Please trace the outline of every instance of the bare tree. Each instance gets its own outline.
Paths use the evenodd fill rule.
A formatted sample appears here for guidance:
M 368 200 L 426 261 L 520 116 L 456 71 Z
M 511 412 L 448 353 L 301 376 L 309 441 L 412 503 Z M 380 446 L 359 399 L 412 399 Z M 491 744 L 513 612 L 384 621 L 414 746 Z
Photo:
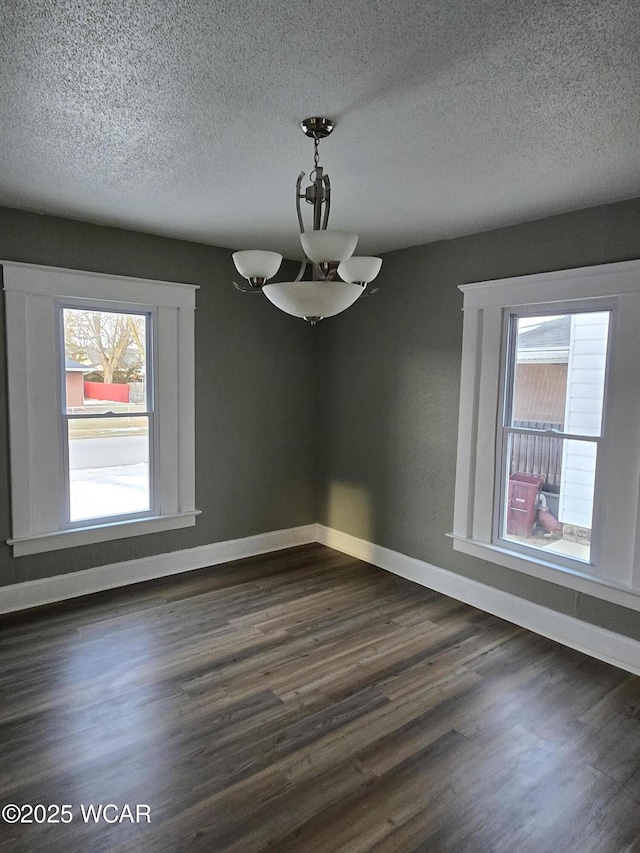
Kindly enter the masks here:
M 99 364 L 102 369 L 102 376 L 105 383 L 113 382 L 116 372 L 135 373 L 143 369 L 145 358 L 144 336 L 145 330 L 145 316 L 110 312 L 75 309 L 64 309 L 65 352 L 67 357 L 85 363 L 90 362 Z

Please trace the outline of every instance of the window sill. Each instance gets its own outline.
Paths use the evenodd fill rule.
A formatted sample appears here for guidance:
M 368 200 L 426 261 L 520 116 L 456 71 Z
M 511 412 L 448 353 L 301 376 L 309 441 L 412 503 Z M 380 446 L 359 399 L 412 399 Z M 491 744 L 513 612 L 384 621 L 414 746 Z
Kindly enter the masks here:
M 177 529 L 194 526 L 199 510 L 171 515 L 148 517 L 86 527 L 6 540 L 13 548 L 13 556 L 17 557 L 125 538 L 140 535 Z
M 541 559 L 530 557 L 525 558 L 521 554 L 494 544 L 466 538 L 451 533 L 447 536 L 453 539 L 454 550 L 576 591 L 635 610 L 640 612 L 640 592 L 605 578 L 595 576 Z

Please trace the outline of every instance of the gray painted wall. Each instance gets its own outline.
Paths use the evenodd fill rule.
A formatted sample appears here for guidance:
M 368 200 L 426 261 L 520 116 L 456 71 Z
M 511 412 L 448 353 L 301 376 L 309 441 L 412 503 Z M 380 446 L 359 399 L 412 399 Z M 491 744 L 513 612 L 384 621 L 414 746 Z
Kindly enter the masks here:
M 199 284 L 196 300 L 196 497 L 201 514 L 193 528 L 14 559 L 5 541 L 10 535 L 4 316 L 0 320 L 0 521 L 0 586 L 170 551 L 314 522 L 316 518 L 316 393 L 311 378 L 316 366 L 315 339 L 305 324 L 278 311 L 261 295 L 241 295 L 230 285 L 235 273 L 229 250 L 47 216 L 0 208 L 0 259 Z
M 229 250 L 19 211 L 0 208 L 0 258 L 199 284 L 196 317 L 196 405 L 197 505 L 203 512 L 195 528 L 14 559 L 7 545 L 0 544 L 0 585 L 17 582 L 317 521 L 640 640 L 640 614 L 454 552 L 446 534 L 452 526 L 462 321 L 459 283 L 640 257 L 640 199 L 387 254 L 379 281 L 380 293 L 314 328 L 279 312 L 262 297 L 239 295 L 229 284 L 235 274 Z M 3 343 L 0 354 L 0 448 L 0 543 L 10 535 L 6 386 Z
M 640 614 L 455 552 L 445 534 L 452 529 L 462 327 L 462 297 L 456 286 L 463 283 L 638 258 L 640 254 L 640 203 L 637 199 L 470 236 L 388 253 L 379 278 L 380 293 L 317 327 L 319 348 L 319 469 L 322 481 L 319 497 L 319 522 L 604 627 L 640 639 Z

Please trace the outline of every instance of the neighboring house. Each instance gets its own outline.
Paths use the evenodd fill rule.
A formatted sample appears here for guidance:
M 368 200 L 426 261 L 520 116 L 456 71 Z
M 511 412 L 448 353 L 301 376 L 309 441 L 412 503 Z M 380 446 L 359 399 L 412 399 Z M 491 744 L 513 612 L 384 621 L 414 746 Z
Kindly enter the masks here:
M 570 316 L 563 316 L 550 319 L 519 332 L 517 345 L 516 384 L 513 417 L 520 425 L 541 423 L 560 430 L 564 424 L 570 337 Z
M 93 367 L 82 364 L 69 358 L 65 358 L 65 374 L 66 398 L 67 408 L 78 408 L 83 406 L 84 402 L 83 376 L 94 371 Z
M 609 320 L 609 312 L 594 312 L 571 315 L 571 326 L 567 381 L 566 407 L 564 417 L 565 433 L 599 435 L 601 426 Z M 564 445 L 559 508 L 559 519 L 562 523 L 590 530 L 592 525 L 596 462 L 596 444 L 583 441 L 567 440 Z
M 557 430 L 568 433 L 583 433 L 586 429 L 591 436 L 599 433 L 605 370 L 594 364 L 593 360 L 604 363 L 608 333 L 608 312 L 595 312 L 554 317 L 533 327 L 522 330 L 518 336 L 516 375 L 516 392 L 514 396 L 514 425 Z M 559 522 L 591 530 L 596 446 L 591 443 L 578 441 L 522 436 L 520 452 L 514 460 L 514 469 L 545 476 L 543 489 L 560 494 L 557 513 Z M 530 453 L 532 442 L 538 452 Z

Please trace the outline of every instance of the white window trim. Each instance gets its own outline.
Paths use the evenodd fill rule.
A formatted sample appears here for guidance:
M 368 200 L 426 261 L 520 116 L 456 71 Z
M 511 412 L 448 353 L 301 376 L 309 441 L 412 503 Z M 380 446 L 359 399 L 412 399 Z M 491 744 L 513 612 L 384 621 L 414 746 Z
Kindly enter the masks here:
M 199 513 L 195 508 L 194 325 L 195 285 L 156 281 L 5 261 L 1 261 L 5 294 L 13 536 L 9 541 L 14 557 L 191 526 Z M 59 346 L 56 316 L 60 301 L 67 299 L 85 300 L 92 303 L 117 304 L 154 313 L 156 342 L 154 371 L 157 414 L 157 515 L 100 522 L 70 529 L 60 523 L 59 501 L 64 494 L 64 473 L 61 455 L 61 384 L 59 374 Z
M 464 315 L 458 445 L 453 538 L 453 549 L 599 598 L 640 610 L 640 360 L 637 341 L 640 337 L 640 260 L 463 285 L 459 288 L 464 294 Z M 496 541 L 496 476 L 503 361 L 505 346 L 505 313 L 514 309 L 547 309 L 551 305 L 573 310 L 600 305 L 612 308 L 612 341 L 610 370 L 606 401 L 607 439 L 603 444 L 599 470 L 607 472 L 597 488 L 602 489 L 601 506 L 606 507 L 606 517 L 601 525 L 598 561 L 595 575 L 575 561 L 556 560 L 552 554 L 531 555 L 509 548 L 505 540 Z

